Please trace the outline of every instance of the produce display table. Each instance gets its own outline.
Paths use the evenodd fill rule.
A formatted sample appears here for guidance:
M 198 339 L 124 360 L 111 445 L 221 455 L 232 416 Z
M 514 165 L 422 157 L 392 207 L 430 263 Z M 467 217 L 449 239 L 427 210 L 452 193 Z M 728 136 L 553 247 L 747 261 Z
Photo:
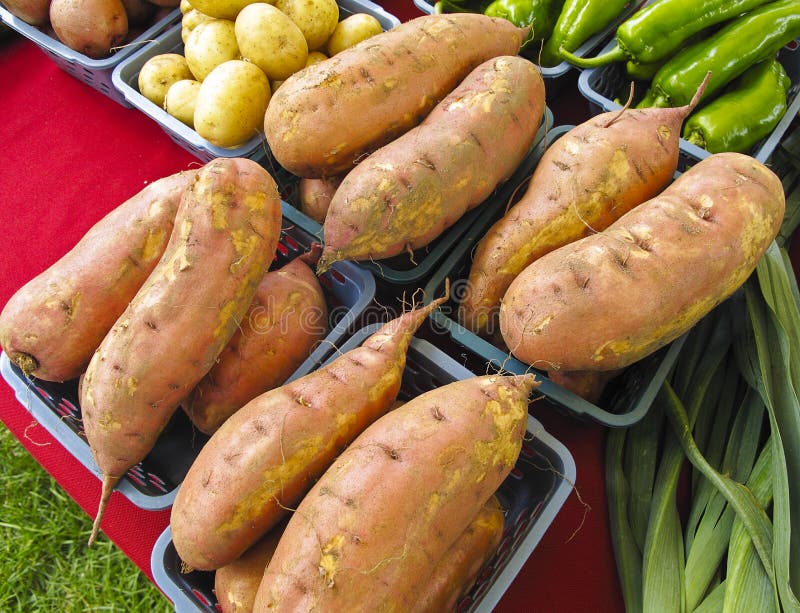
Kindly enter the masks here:
M 69 250 L 93 223 L 149 182 L 200 163 L 176 144 L 152 121 L 137 110 L 124 108 L 59 69 L 41 50 L 27 40 L 13 35 L 0 43 L 0 114 L 5 118 L 0 129 L 3 145 L 0 155 L 0 223 L 5 230 L 0 289 L 0 305 L 5 304 L 14 291 Z M 603 452 L 604 428 L 559 415 L 545 407 L 534 405 L 531 413 L 573 454 L 577 467 L 577 483 L 559 514 L 497 608 L 498 612 L 527 611 L 623 611 L 610 540 L 603 480 Z M 29 415 L 7 385 L 0 385 L 0 418 L 21 443 L 87 513 L 87 538 L 100 494 L 100 483 Z M 139 510 L 120 494 L 114 493 L 102 524 L 104 533 L 151 579 L 150 554 L 155 540 L 168 524 L 169 510 L 154 512 Z M 573 82 L 548 104 L 554 112 L 556 125 L 572 123 L 588 116 L 588 106 L 579 98 Z M 420 14 L 410 1 L 383 3 L 384 7 L 403 20 Z

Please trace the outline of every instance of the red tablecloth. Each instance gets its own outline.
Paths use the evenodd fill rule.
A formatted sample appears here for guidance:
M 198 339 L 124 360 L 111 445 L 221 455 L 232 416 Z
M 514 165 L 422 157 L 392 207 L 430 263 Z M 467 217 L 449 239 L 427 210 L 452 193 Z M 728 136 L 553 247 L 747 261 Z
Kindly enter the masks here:
M 199 163 L 194 157 L 177 145 L 153 122 L 137 110 L 124 108 L 59 69 L 43 52 L 26 39 L 15 37 L 0 44 L 0 116 L 4 117 L 0 129 L 0 227 L 4 228 L 4 257 L 0 259 L 0 305 L 4 305 L 14 291 L 69 250 L 94 222 L 149 182 Z M 576 488 L 498 607 L 500 612 L 533 611 L 558 612 L 623 610 L 610 541 L 602 473 L 603 428 L 540 411 L 534 415 L 573 453 L 577 467 Z M 100 492 L 99 482 L 73 458 L 23 408 L 6 384 L 0 384 L 0 419 L 38 461 L 92 518 Z M 114 493 L 103 523 L 103 531 L 152 579 L 149 562 L 154 541 L 168 524 L 169 511 L 149 512 L 138 509 L 120 494 Z M 382 3 L 388 9 L 403 20 L 419 14 L 410 1 Z M 557 123 L 575 123 L 575 104 L 552 104 Z M 87 536 L 92 521 L 87 517 Z

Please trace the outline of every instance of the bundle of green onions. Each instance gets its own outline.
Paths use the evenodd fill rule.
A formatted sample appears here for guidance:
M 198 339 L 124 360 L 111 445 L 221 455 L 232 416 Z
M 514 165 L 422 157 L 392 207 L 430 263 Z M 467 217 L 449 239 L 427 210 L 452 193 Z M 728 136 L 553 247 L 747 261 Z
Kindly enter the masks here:
M 720 306 L 690 331 L 678 361 L 645 419 L 629 428 L 608 430 L 606 453 L 606 484 L 614 552 L 626 608 L 628 612 L 800 611 L 800 367 L 800 299 L 796 279 L 784 245 L 796 227 L 800 213 L 800 163 L 787 164 L 782 175 L 787 196 L 787 214 L 783 229 L 741 291 Z

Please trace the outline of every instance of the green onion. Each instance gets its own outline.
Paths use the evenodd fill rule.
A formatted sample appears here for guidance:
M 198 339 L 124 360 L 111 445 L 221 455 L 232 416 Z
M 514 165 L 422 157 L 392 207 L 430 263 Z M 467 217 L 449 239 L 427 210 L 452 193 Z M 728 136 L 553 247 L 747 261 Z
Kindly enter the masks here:
M 605 479 L 607 491 L 608 509 L 612 535 L 612 544 L 626 611 L 639 613 L 642 609 L 642 562 L 641 551 L 635 540 L 629 520 L 627 503 L 630 495 L 630 488 L 623 469 L 623 453 L 627 431 L 620 428 L 609 430 L 606 440 L 605 461 Z

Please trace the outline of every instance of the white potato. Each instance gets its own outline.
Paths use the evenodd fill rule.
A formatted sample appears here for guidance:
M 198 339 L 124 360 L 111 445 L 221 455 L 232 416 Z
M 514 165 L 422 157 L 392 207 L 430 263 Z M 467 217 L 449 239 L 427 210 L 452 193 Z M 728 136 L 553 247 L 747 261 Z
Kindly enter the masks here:
M 182 15 L 184 15 L 188 12 L 193 8 L 189 1 L 187 0 L 180 0 L 179 7 L 179 9 Z
M 180 80 L 194 78 L 185 58 L 177 53 L 166 53 L 154 56 L 148 59 L 140 70 L 138 77 L 138 85 L 140 93 L 152 102 L 160 107 L 163 105 L 166 92 L 173 83 Z
M 309 66 L 320 62 L 329 58 L 326 54 L 320 51 L 313 51 L 308 54 L 305 66 Z
M 251 62 L 263 70 L 270 80 L 283 80 L 304 67 L 308 54 L 308 46 L 301 30 L 288 16 L 274 6 L 259 2 L 247 6 L 240 12 L 235 21 L 236 38 L 242 58 Z
M 289 17 L 299 28 L 307 41 L 308 49 L 313 51 L 322 48 L 336 27 L 339 20 L 339 8 L 336 0 L 275 0 L 275 6 Z
M 263 71 L 250 62 L 242 60 L 231 60 L 221 64 L 212 70 L 201 84 L 196 101 L 194 115 L 194 126 L 198 134 L 217 146 L 226 147 L 234 147 L 242 145 L 258 133 L 263 127 L 264 116 L 271 94 L 269 82 Z
M 202 12 L 213 17 L 223 19 L 234 20 L 240 11 L 246 6 L 256 1 L 274 4 L 274 0 L 192 0 L 192 5 Z
M 183 14 L 181 21 L 181 34 L 182 40 L 185 44 L 191 31 L 196 28 L 197 25 L 204 22 L 215 20 L 216 18 L 211 17 L 202 13 L 196 9 L 190 9 L 187 13 Z
M 164 108 L 166 112 L 190 127 L 194 127 L 194 112 L 201 82 L 191 79 L 183 79 L 172 84 L 167 91 L 164 101 Z
M 381 24 L 374 16 L 364 13 L 356 13 L 339 22 L 327 42 L 326 48 L 329 56 L 332 56 L 347 48 L 354 46 L 360 42 L 383 31 Z
M 192 30 L 187 38 L 184 49 L 184 54 L 189 67 L 196 80 L 203 81 L 214 68 L 226 61 L 241 58 L 235 34 L 234 23 L 228 20 L 220 19 L 214 19 L 199 24 Z

